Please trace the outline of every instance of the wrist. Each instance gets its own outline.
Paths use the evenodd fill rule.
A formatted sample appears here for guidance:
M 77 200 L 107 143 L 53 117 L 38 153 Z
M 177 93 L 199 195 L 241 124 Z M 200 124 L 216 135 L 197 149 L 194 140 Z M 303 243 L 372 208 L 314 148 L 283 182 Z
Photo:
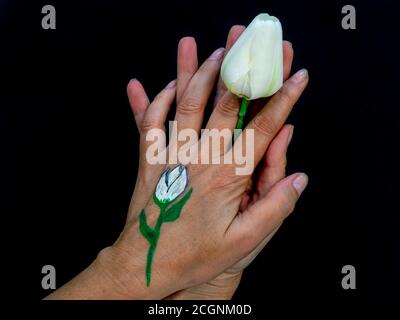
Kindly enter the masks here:
M 225 272 L 221 274 L 215 278 L 211 280 L 206 283 L 201 284 L 194 287 L 188 288 L 175 293 L 165 299 L 178 300 L 230 300 L 236 291 L 239 285 L 243 271 L 238 272 Z
M 150 286 L 147 286 L 145 273 L 146 267 L 146 255 L 138 254 L 138 252 L 143 252 L 142 248 L 136 243 L 127 242 L 123 239 L 119 239 L 115 244 L 102 250 L 94 263 L 94 267 L 99 269 L 98 274 L 102 274 L 103 278 L 107 279 L 107 290 L 110 291 L 112 290 L 117 299 L 150 299 L 155 300 L 162 299 L 174 292 L 176 281 L 171 281 L 171 274 L 176 273 L 165 266 L 161 268 L 164 272 L 153 273 L 153 280 Z
M 139 279 L 138 275 L 143 273 L 143 265 L 137 264 L 131 258 L 131 256 L 117 245 L 111 246 L 101 250 L 96 259 L 91 266 L 94 270 L 93 272 L 100 276 L 104 285 L 104 299 L 119 299 L 123 300 L 144 299 L 152 299 L 151 295 L 143 279 Z

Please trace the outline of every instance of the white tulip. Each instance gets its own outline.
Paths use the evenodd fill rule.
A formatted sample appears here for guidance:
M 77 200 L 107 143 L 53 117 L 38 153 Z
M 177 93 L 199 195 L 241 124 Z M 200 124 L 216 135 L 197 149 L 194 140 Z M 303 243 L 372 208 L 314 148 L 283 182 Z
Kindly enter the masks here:
M 164 172 L 160 178 L 156 188 L 155 195 L 158 200 L 163 203 L 169 203 L 173 201 L 184 191 L 186 186 L 188 182 L 187 168 L 180 164 L 172 169 L 168 169 Z
M 245 30 L 226 55 L 221 68 L 221 76 L 226 86 L 231 92 L 240 97 L 250 100 L 270 96 L 279 90 L 283 83 L 283 65 L 282 28 L 280 22 L 276 17 L 264 13 L 258 15 Z

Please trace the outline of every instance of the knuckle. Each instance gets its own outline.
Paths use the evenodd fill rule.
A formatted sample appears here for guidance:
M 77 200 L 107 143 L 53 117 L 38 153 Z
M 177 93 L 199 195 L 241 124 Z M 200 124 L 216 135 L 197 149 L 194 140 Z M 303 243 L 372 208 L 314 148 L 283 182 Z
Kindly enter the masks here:
M 279 212 L 280 212 L 285 216 L 286 216 L 294 211 L 298 196 L 296 191 L 294 188 L 290 188 L 288 191 L 288 193 L 286 199 L 283 200 L 278 202 L 277 204 L 278 208 L 277 208 Z
M 141 124 L 141 130 L 142 132 L 146 132 L 152 129 L 156 128 L 160 128 L 162 127 L 160 123 L 157 120 L 150 117 L 144 117 Z
M 209 73 L 213 72 L 218 69 L 217 68 L 213 60 L 209 58 L 200 66 L 199 71 L 201 73 Z
M 181 113 L 182 114 L 188 114 L 197 113 L 201 108 L 202 102 L 200 98 L 195 96 L 187 96 L 186 98 L 185 96 L 177 106 L 177 112 Z
M 282 103 L 287 104 L 291 104 L 294 99 L 294 97 L 293 90 L 288 85 L 284 85 L 281 89 L 278 90 L 277 95 L 277 99 L 281 101 Z
M 254 248 L 257 242 L 256 233 L 251 231 L 243 231 L 242 233 L 241 231 L 237 244 L 238 242 L 242 251 L 247 254 L 251 252 Z
M 212 176 L 212 184 L 209 185 L 209 187 L 215 190 L 222 189 L 226 189 L 231 187 L 236 187 L 237 185 L 237 177 L 238 177 L 235 173 L 235 166 L 233 165 L 223 165 L 225 166 L 220 166 L 214 170 L 213 169 Z
M 254 120 L 254 129 L 258 131 L 264 135 L 268 137 L 273 137 L 276 133 L 278 129 L 278 126 L 275 120 L 268 114 L 264 112 L 262 112 L 256 116 Z
M 236 98 L 231 96 L 232 97 L 226 98 L 222 98 L 216 107 L 219 112 L 224 116 L 235 116 L 236 118 L 239 108 L 238 102 Z
M 154 97 L 153 102 L 160 102 L 165 96 L 165 91 L 163 90 L 160 92 Z

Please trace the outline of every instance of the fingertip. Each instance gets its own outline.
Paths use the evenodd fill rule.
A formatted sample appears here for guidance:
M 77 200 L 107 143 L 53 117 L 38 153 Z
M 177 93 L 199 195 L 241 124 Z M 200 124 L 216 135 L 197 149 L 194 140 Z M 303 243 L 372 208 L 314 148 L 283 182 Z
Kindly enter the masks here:
M 283 56 L 284 62 L 290 62 L 290 65 L 293 59 L 294 53 L 293 47 L 291 42 L 284 40 L 282 45 L 283 47 Z
M 167 84 L 166 89 L 172 89 L 176 88 L 177 80 L 175 79 L 173 80 Z
M 290 48 L 293 48 L 293 46 L 292 42 L 291 42 L 287 40 L 283 40 L 283 46 Z
M 232 36 L 237 36 L 241 34 L 246 28 L 244 25 L 236 25 L 232 26 L 229 32 Z
M 298 194 L 299 197 L 305 189 L 308 183 L 309 178 L 308 177 L 305 173 L 297 173 L 293 179 L 292 182 L 292 186 L 294 187 Z
M 137 78 L 132 78 L 128 83 L 127 87 L 128 93 L 134 93 L 141 90 L 145 91 L 142 85 L 139 80 L 135 79 Z
M 295 73 L 291 78 L 291 80 L 297 84 L 300 84 L 304 82 L 309 79 L 308 70 L 304 68 Z
M 128 82 L 127 87 L 128 92 L 135 84 L 136 81 L 137 83 L 137 79 L 135 78 L 133 78 Z
M 184 52 L 189 51 L 196 49 L 196 42 L 194 37 L 190 36 L 186 36 L 186 37 L 181 38 L 178 44 L 178 48 L 179 50 Z
M 131 108 L 134 114 L 140 113 L 144 112 L 149 104 L 149 100 L 146 93 L 144 88 L 140 81 L 135 78 L 134 78 L 129 81 L 129 82 L 127 86 L 127 93 L 129 102 L 131 106 Z
M 229 50 L 237 40 L 246 28 L 244 25 L 236 25 L 232 26 L 228 34 L 227 42 L 226 46 L 227 50 Z
M 284 42 L 283 40 L 283 56 L 284 76 L 284 80 L 285 80 L 289 77 L 292 64 L 293 60 L 294 53 L 293 48 L 291 42 L 285 40 Z

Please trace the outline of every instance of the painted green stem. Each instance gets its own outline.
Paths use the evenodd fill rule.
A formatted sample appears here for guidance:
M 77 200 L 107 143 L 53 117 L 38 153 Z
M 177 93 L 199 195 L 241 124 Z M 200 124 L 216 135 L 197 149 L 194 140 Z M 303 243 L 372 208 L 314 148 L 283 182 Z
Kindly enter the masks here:
M 151 278 L 151 268 L 153 259 L 157 245 L 160 235 L 160 230 L 163 223 L 168 222 L 176 221 L 179 217 L 183 207 L 190 197 L 192 193 L 193 189 L 191 187 L 188 192 L 177 202 L 163 202 L 159 201 L 155 195 L 153 195 L 153 200 L 157 205 L 160 209 L 160 213 L 157 220 L 156 224 L 153 229 L 148 225 L 146 215 L 145 209 L 143 208 L 140 213 L 139 218 L 139 232 L 143 235 L 150 245 L 147 256 L 146 271 L 146 283 L 148 288 L 150 286 Z
M 155 245 L 150 245 L 147 256 L 146 273 L 146 284 L 148 288 L 150 286 L 151 278 L 151 268 L 154 255 L 154 254 L 156 247 Z
M 236 129 L 242 129 L 244 121 L 244 116 L 246 115 L 248 106 L 248 100 L 245 98 L 243 98 L 242 101 L 238 116 L 238 120 L 237 122 Z
M 158 241 L 160 234 L 161 224 L 162 226 L 164 213 L 164 208 L 160 208 L 160 213 L 155 226 L 154 229 L 155 238 L 153 243 L 150 243 L 150 245 L 147 256 L 146 271 L 146 284 L 148 288 L 150 286 L 151 278 L 151 268 L 154 255 Z

